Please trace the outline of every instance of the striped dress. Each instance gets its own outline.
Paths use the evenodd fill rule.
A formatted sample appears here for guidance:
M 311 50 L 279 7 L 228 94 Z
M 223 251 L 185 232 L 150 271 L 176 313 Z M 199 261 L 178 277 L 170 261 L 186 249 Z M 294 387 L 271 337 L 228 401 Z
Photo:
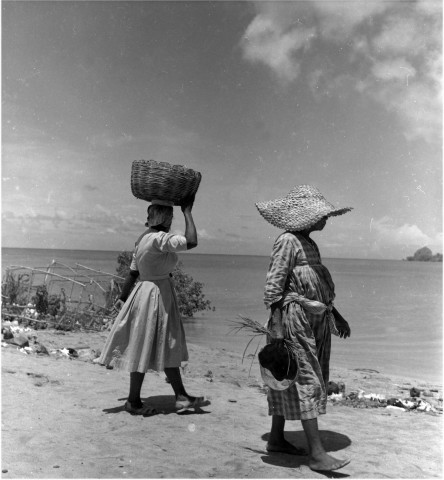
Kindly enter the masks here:
M 269 389 L 268 394 L 269 415 L 279 415 L 288 420 L 308 420 L 326 413 L 327 393 L 326 387 L 329 377 L 329 364 L 331 344 L 331 333 L 328 319 L 331 312 L 334 296 L 334 284 L 327 268 L 322 265 L 318 247 L 310 238 L 299 233 L 285 232 L 278 237 L 274 244 L 266 280 L 264 301 L 267 308 L 280 300 L 282 306 L 282 313 L 285 329 L 285 336 L 293 340 L 297 347 L 297 356 L 298 372 L 295 384 L 286 390 L 280 391 Z M 311 308 L 311 304 L 322 305 L 321 309 Z

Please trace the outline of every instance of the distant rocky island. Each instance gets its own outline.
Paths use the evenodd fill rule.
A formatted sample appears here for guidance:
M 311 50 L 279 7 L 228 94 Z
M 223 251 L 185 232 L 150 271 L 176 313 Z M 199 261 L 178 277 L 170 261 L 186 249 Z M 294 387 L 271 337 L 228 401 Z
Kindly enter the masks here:
M 427 247 L 422 247 L 424 248 L 419 249 L 415 252 L 413 256 L 409 256 L 404 260 L 411 261 L 434 262 L 443 262 L 443 256 L 440 252 L 434 255 L 431 250 Z

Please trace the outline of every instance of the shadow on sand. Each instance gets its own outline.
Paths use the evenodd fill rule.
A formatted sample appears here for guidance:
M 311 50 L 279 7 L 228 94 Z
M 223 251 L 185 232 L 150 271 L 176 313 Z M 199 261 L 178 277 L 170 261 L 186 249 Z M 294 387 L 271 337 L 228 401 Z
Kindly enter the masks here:
M 212 412 L 206 411 L 201 408 L 192 409 L 181 412 L 178 413 L 175 405 L 176 401 L 174 395 L 159 395 L 157 396 L 153 396 L 142 398 L 143 403 L 149 407 L 157 410 L 158 414 L 168 415 L 169 414 L 191 415 L 194 414 L 207 414 Z M 127 399 L 126 397 L 117 399 L 119 402 L 123 402 L 119 406 L 108 408 L 103 409 L 102 411 L 107 414 L 114 414 L 122 412 L 125 412 L 125 402 Z
M 260 458 L 265 463 L 276 466 L 290 468 L 298 468 L 303 465 L 308 466 L 309 456 L 300 456 L 274 452 L 272 453 L 268 452 Z M 346 436 L 339 433 L 326 430 L 320 430 L 320 436 L 326 452 L 337 452 L 351 445 L 351 440 Z M 295 447 L 308 450 L 308 447 L 305 435 L 303 431 L 286 431 L 285 436 L 286 440 L 293 444 Z M 350 477 L 347 474 L 334 471 L 332 472 L 322 472 L 320 471 L 316 472 L 324 475 L 328 478 L 341 478 Z M 262 436 L 263 441 L 268 441 L 269 433 L 267 433 Z

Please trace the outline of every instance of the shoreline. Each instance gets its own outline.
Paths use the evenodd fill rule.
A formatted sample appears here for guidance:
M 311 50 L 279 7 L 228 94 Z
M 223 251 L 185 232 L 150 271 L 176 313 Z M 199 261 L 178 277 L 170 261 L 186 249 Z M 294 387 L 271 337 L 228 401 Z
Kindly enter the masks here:
M 385 370 L 383 366 L 376 366 L 370 362 L 362 362 L 350 367 L 351 360 L 340 358 L 334 358 L 335 356 L 340 357 L 344 357 L 343 352 L 332 348 L 330 364 L 330 371 L 338 370 L 351 372 L 356 371 L 364 371 L 368 369 L 375 371 L 375 373 L 391 378 L 395 379 L 399 382 L 409 382 L 417 384 L 425 384 L 443 387 L 444 383 L 444 379 L 439 376 L 423 376 L 419 373 L 412 374 L 408 375 L 400 373 L 395 373 Z M 243 348 L 235 349 L 230 349 L 228 345 L 229 341 L 220 340 L 214 343 L 212 347 L 223 350 L 228 350 L 242 358 L 242 354 Z M 204 340 L 197 340 L 194 337 L 192 342 L 187 342 L 203 348 L 211 346 Z M 252 343 L 247 350 L 245 357 L 248 364 L 248 356 L 251 360 L 251 355 L 255 350 Z M 249 340 L 249 336 L 245 336 L 245 347 Z M 257 371 L 259 369 L 257 360 L 254 365 Z M 263 346 L 263 341 L 261 346 Z
M 160 414 L 146 418 L 130 415 L 123 409 L 129 382 L 127 373 L 95 364 L 92 360 L 103 345 L 108 332 L 77 333 L 46 330 L 30 332 L 49 352 L 66 347 L 77 349 L 78 357 L 72 359 L 62 354 L 41 355 L 22 353 L 13 346 L 2 347 L 2 401 L 3 441 L 2 462 L 3 478 L 326 478 L 323 474 L 309 470 L 306 457 L 267 453 L 265 448 L 270 426 L 265 390 L 257 366 L 250 368 L 251 356 L 241 362 L 243 356 L 225 349 L 188 343 L 190 359 L 183 369 L 184 383 L 190 394 L 207 396 L 211 402 L 201 413 L 175 414 L 173 392 L 163 373 L 147 371 L 142 391 L 143 401 L 159 410 Z M 442 478 L 442 444 L 435 439 L 442 438 L 442 415 L 436 413 L 344 405 L 328 399 L 327 414 L 319 417 L 321 437 L 328 452 L 339 458 L 350 457 L 353 461 L 339 472 L 354 478 Z M 406 396 L 411 387 L 422 387 L 409 378 L 388 376 L 370 371 L 347 370 L 331 366 L 331 380 L 345 383 L 347 393 L 361 389 L 367 393 Z M 285 430 L 287 439 L 297 446 L 306 447 L 305 438 L 299 421 L 288 421 Z M 423 388 L 439 387 L 424 382 Z
M 242 362 L 242 353 L 229 348 L 224 344 L 187 341 L 190 357 L 189 361 L 183 363 L 184 375 L 199 376 L 205 368 L 196 368 L 202 355 L 206 360 L 205 364 L 211 371 L 212 359 L 214 363 L 214 368 L 220 366 L 221 361 L 236 360 L 237 373 L 228 376 L 229 381 L 240 378 L 247 383 L 262 384 L 257 358 L 252 362 L 255 349 L 249 348 Z M 97 332 L 93 331 L 64 331 L 51 329 L 31 330 L 24 333 L 29 337 L 37 337 L 38 342 L 46 346 L 48 351 L 57 349 L 70 348 L 76 349 L 80 354 L 79 358 L 71 360 L 89 362 L 91 351 L 96 352 L 101 350 L 110 331 Z M 388 373 L 370 366 L 353 368 L 337 365 L 334 361 L 330 363 L 330 381 L 341 380 L 335 377 L 354 376 L 358 377 L 349 384 L 350 388 L 346 385 L 348 391 L 360 388 L 358 384 L 360 374 L 374 380 L 386 381 L 387 385 L 410 385 L 414 387 L 438 389 L 442 394 L 443 388 L 443 383 L 422 379 L 417 376 L 399 375 Z M 219 352 L 220 357 L 216 356 L 214 352 Z M 387 386 L 385 391 L 390 392 L 390 388 Z M 225 376 L 219 379 L 224 382 Z M 245 335 L 246 343 L 249 337 Z M 192 364 L 194 374 L 190 369 Z M 27 357 L 36 356 L 32 354 Z M 14 345 L 9 346 L 14 349 Z
M 387 374 L 412 376 L 418 379 L 438 382 L 442 382 L 442 312 L 440 307 L 442 296 L 442 272 L 433 267 L 403 262 L 356 261 L 347 259 L 338 261 L 326 261 L 335 281 L 337 295 L 335 303 L 339 310 L 349 322 L 352 329 L 352 337 L 346 341 L 333 339 L 331 364 L 340 366 L 373 368 Z M 214 338 L 230 347 L 235 346 L 236 351 L 242 352 L 249 339 L 226 337 L 238 313 L 265 323 L 267 315 L 263 302 L 263 289 L 268 259 L 259 257 L 196 255 L 191 253 L 182 258 L 185 272 L 204 285 L 203 293 L 215 308 L 215 312 L 198 312 L 190 322 L 184 321 L 187 337 L 203 345 L 214 344 Z M 67 265 L 74 261 L 108 272 L 115 272 L 116 260 L 113 255 L 106 254 L 82 257 L 78 251 L 59 260 Z M 28 261 L 22 264 L 43 264 L 40 251 L 37 255 L 28 255 Z M 418 330 L 418 317 L 425 326 Z

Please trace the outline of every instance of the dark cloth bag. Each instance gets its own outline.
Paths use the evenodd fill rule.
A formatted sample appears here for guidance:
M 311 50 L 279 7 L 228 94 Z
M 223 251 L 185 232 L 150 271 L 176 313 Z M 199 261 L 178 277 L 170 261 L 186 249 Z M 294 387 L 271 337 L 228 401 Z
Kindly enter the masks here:
M 279 381 L 286 379 L 294 379 L 297 372 L 297 363 L 290 353 L 283 345 L 268 344 L 258 353 L 258 358 L 261 366 L 266 369 Z

